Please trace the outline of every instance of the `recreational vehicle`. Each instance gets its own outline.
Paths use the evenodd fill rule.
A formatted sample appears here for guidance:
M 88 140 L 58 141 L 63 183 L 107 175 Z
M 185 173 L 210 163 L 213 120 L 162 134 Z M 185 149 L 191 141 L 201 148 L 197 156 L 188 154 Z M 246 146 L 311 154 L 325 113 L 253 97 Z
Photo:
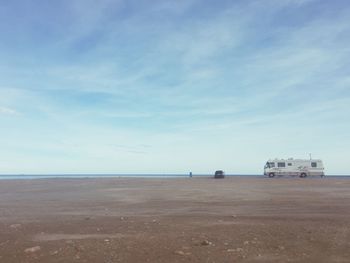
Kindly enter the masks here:
M 324 177 L 324 168 L 322 160 L 318 159 L 295 159 L 289 158 L 291 159 L 271 159 L 266 162 L 264 169 L 264 175 L 271 177 L 287 175 L 292 176 L 298 176 L 303 178 L 309 176 L 319 176 Z

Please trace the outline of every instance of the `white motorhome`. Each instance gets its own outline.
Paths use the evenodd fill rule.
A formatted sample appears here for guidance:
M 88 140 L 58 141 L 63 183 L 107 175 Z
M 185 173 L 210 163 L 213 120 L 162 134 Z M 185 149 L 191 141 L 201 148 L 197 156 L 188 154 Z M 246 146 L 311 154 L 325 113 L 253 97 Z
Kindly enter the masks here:
M 271 159 L 266 162 L 264 169 L 264 175 L 267 176 L 272 177 L 285 175 L 294 176 L 304 177 L 311 176 L 319 176 L 324 177 L 324 168 L 322 160 L 318 159 L 295 159 L 289 158 L 291 159 Z

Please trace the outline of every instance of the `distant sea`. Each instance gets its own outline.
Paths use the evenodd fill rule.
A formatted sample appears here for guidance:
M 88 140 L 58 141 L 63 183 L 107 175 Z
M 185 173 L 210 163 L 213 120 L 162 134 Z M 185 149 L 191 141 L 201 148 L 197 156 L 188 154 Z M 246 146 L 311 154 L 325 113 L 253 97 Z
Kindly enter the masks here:
M 3 179 L 79 179 L 90 178 L 94 179 L 103 178 L 190 178 L 189 174 L 13 174 L 7 175 L 5 174 L 1 175 L 0 173 L 0 180 Z M 226 174 L 226 176 L 250 176 L 257 177 L 262 175 L 253 174 L 249 174 L 244 175 L 240 174 Z M 211 174 L 193 174 L 192 177 L 209 177 L 214 176 Z
M 81 179 L 88 178 L 92 179 L 105 178 L 165 178 L 189 178 L 189 174 L 15 174 L 7 175 L 5 174 L 1 175 L 0 173 L 0 180 L 15 180 L 38 179 Z M 229 177 L 234 176 L 251 177 L 255 177 L 268 178 L 261 174 L 226 174 L 225 176 Z M 326 175 L 327 178 L 349 178 L 350 180 L 350 175 Z M 193 177 L 213 177 L 213 174 L 193 174 Z

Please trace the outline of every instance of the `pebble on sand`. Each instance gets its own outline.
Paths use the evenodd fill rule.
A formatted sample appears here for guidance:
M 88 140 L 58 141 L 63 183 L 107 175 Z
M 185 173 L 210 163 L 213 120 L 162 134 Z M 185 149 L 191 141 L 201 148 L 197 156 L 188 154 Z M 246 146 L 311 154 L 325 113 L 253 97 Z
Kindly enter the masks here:
M 245 251 L 241 248 L 237 248 L 233 249 L 227 249 L 227 252 L 241 252 Z
M 9 228 L 16 229 L 21 228 L 22 225 L 20 224 L 13 224 L 9 226 L 11 227 Z
M 174 252 L 174 253 L 178 255 L 185 256 L 191 255 L 191 252 L 186 252 L 179 250 Z
M 36 246 L 34 247 L 28 248 L 23 251 L 26 253 L 33 253 L 37 252 L 41 250 L 41 247 L 40 246 Z
M 205 240 L 201 242 L 202 247 L 203 246 L 207 246 L 212 244 L 213 243 L 207 240 Z

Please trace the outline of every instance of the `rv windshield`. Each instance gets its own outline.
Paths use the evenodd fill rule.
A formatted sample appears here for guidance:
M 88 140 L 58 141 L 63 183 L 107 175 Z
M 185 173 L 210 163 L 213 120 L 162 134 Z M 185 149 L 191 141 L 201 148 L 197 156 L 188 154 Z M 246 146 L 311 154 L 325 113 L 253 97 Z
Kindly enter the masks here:
M 271 168 L 275 167 L 275 163 L 271 162 L 268 162 L 266 163 L 264 168 Z

